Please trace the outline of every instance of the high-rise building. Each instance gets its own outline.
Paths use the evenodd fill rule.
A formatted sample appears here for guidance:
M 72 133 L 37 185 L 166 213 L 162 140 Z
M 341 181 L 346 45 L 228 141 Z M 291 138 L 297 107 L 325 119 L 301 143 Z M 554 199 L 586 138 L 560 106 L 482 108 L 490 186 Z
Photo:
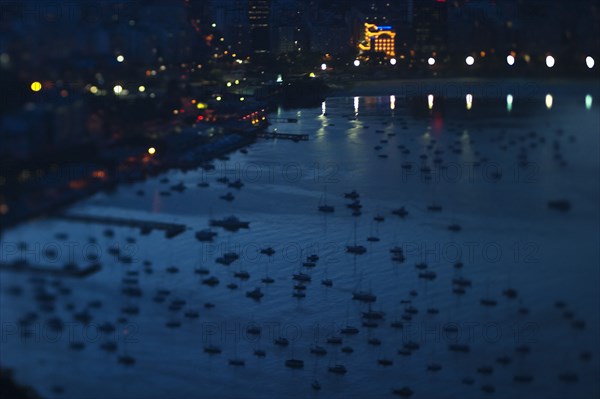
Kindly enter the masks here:
M 270 49 L 270 22 L 271 0 L 248 0 L 248 16 L 250 31 L 250 36 L 253 52 L 268 52 Z
M 280 26 L 276 28 L 276 36 L 275 45 L 273 49 L 275 53 L 280 54 L 291 53 L 296 52 L 295 37 L 296 28 L 293 26 Z
M 311 51 L 323 54 L 330 54 L 335 55 L 346 52 L 351 49 L 350 44 L 350 30 L 344 23 L 334 24 L 329 24 L 319 23 L 310 26 L 310 47 Z
M 419 0 L 412 3 L 412 18 L 414 37 L 414 47 L 415 51 L 418 55 L 427 56 L 436 53 L 445 52 L 447 49 L 448 25 L 448 5 L 446 0 Z

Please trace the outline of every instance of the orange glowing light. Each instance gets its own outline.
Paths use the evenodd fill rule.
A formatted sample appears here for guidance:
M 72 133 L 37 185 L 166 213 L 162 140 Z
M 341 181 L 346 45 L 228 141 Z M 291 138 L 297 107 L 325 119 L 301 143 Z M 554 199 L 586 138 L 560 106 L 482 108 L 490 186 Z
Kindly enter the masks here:
M 86 187 L 87 185 L 86 181 L 82 179 L 80 180 L 73 180 L 69 182 L 69 188 L 75 190 L 80 190 Z
M 106 172 L 103 170 L 96 170 L 98 171 L 94 171 L 92 174 L 93 177 L 98 179 L 102 179 L 106 178 Z
M 396 33 L 388 27 L 380 27 L 374 24 L 366 23 L 364 25 L 364 40 L 358 44 L 358 47 L 361 52 L 369 52 L 373 51 L 385 53 L 387 57 L 395 57 L 395 39 Z

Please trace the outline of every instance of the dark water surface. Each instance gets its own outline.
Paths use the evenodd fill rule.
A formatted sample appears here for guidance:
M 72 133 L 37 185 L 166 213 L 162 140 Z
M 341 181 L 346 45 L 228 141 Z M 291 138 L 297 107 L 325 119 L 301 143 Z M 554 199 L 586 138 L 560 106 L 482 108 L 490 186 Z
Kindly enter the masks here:
M 213 171 L 170 172 L 134 186 L 121 186 L 113 194 L 99 194 L 70 208 L 68 213 L 182 223 L 190 230 L 169 240 L 158 230 L 143 236 L 135 229 L 114 227 L 114 238 L 103 235 L 108 226 L 65 221 L 59 217 L 30 222 L 3 234 L 3 261 L 25 257 L 32 263 L 59 268 L 70 260 L 86 265 L 85 256 L 96 253 L 104 269 L 85 279 L 43 277 L 1 271 L 2 365 L 14 368 L 18 382 L 32 385 L 45 397 L 83 398 L 88 397 L 390 397 L 393 389 L 409 386 L 416 397 L 596 397 L 600 392 L 599 367 L 599 180 L 600 97 L 596 87 L 575 89 L 550 91 L 552 104 L 544 91 L 512 96 L 512 106 L 501 89 L 498 96 L 473 94 L 470 110 L 462 93 L 445 99 L 435 95 L 430 111 L 427 96 L 331 97 L 318 109 L 280 110 L 270 115 L 278 132 L 310 134 L 309 142 L 260 140 L 245 153 L 233 153 L 229 160 L 217 160 Z M 193 233 L 208 226 L 208 220 L 230 215 L 251 222 L 250 229 L 232 233 L 220 229 L 214 243 L 200 243 Z M 363 327 L 361 316 L 369 307 L 351 298 L 357 288 L 378 295 L 371 309 L 387 313 L 373 328 Z M 302 270 L 312 277 L 301 300 L 294 297 L 293 274 Z M 363 215 L 353 217 L 343 193 L 359 191 Z M 214 261 L 227 251 L 239 252 L 241 258 L 226 267 Z M 572 205 L 567 213 L 548 208 L 546 202 L 565 199 Z M 403 246 L 406 260 L 402 263 L 391 262 L 390 247 Z M 461 277 L 471 280 L 463 295 L 455 293 L 452 280 Z M 243 181 L 240 191 L 215 181 L 222 176 Z M 354 240 L 368 251 L 356 257 L 344 251 Z M 335 212 L 327 215 L 316 211 L 325 195 Z M 320 255 L 315 268 L 301 267 L 305 257 L 311 254 Z M 304 359 L 304 369 L 285 368 L 285 359 Z M 188 189 L 166 196 L 159 194 L 182 181 Z M 361 330 L 357 335 L 339 335 L 339 329 L 349 324 Z M 246 334 L 249 322 L 262 326 L 261 337 Z M 265 297 L 256 302 L 245 295 L 260 286 Z M 346 366 L 347 374 L 337 375 L 327 371 L 334 363 Z M 140 287 L 141 296 L 127 296 L 121 290 L 127 286 Z M 326 348 L 327 354 L 319 357 L 308 350 L 314 343 Z M 223 353 L 211 356 L 202 349 L 210 344 L 219 346 Z M 46 322 L 56 316 L 65 324 L 60 332 Z M 200 282 L 212 274 L 221 282 L 213 288 Z M 274 345 L 273 340 L 281 335 L 290 339 L 287 348 Z M 403 354 L 397 353 L 410 340 L 420 347 Z M 561 381 L 560 373 L 575 373 L 577 382 Z M 341 346 L 325 342 L 333 334 L 344 338 Z M 468 353 L 448 350 L 452 344 L 468 345 Z M 131 263 L 107 251 L 116 245 Z M 117 331 L 101 332 L 97 327 L 108 321 Z M 403 206 L 409 213 L 404 219 L 390 213 Z M 105 342 L 117 343 L 115 353 L 100 349 Z M 426 269 L 437 274 L 434 280 L 418 278 Z M 136 359 L 133 366 L 118 363 L 124 355 Z M 232 358 L 245 359 L 245 367 L 228 365 Z M 234 278 L 234 272 L 249 271 L 249 280 Z M 155 294 L 162 289 L 170 291 L 159 304 Z M 515 299 L 502 294 L 508 287 L 518 291 Z M 270 257 L 258 251 L 271 246 L 277 252 Z M 268 273 L 276 281 L 268 286 L 260 281 Z M 232 203 L 218 198 L 228 192 L 235 194 Z M 310 385 L 316 378 L 323 388 L 315 393 Z M 29 321 L 26 329 L 18 322 L 32 311 Z M 253 356 L 254 349 L 265 349 L 266 357 Z M 403 321 L 404 329 L 390 327 L 393 321 Z M 494 300 L 495 306 L 482 306 L 481 299 Z M 199 318 L 185 317 L 189 310 L 198 311 Z M 438 213 L 426 209 L 433 204 L 443 207 Z M 495 394 L 484 393 L 482 386 L 493 386 Z M 195 274 L 196 268 L 207 268 L 209 275 Z M 16 249 L 20 241 L 29 244 L 26 251 Z M 320 284 L 327 277 L 334 282 L 330 288 Z M 382 358 L 393 361 L 388 367 L 377 363 Z M 178 299 L 186 301 L 179 309 L 171 304 Z M 386 218 L 382 223 L 372 220 L 378 213 Z M 340 351 L 345 345 L 353 348 L 351 355 Z M 449 231 L 451 224 L 460 224 L 461 231 Z M 225 285 L 235 282 L 240 287 L 231 291 Z M 297 117 L 298 124 L 283 122 Z M 414 267 L 424 261 L 427 269 Z M 211 187 L 197 186 L 206 180 Z

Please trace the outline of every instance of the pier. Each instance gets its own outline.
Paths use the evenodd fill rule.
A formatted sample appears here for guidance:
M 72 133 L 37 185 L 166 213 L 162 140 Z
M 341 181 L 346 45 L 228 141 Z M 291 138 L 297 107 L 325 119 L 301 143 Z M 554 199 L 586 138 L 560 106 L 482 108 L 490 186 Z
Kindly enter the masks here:
M 281 118 L 276 117 L 274 118 L 269 118 L 271 122 L 286 123 L 297 123 L 299 119 L 295 118 Z
M 154 230 L 164 230 L 166 238 L 172 238 L 186 231 L 187 225 L 179 224 L 150 221 L 144 221 L 132 219 L 121 218 L 102 216 L 76 215 L 70 214 L 63 214 L 58 217 L 64 220 L 87 223 L 93 223 L 126 227 L 139 228 L 142 234 L 148 234 Z
M 267 132 L 263 132 L 258 134 L 258 137 L 270 139 L 283 139 L 297 141 L 308 141 L 309 139 L 309 135 L 307 134 L 297 134 L 287 133 Z

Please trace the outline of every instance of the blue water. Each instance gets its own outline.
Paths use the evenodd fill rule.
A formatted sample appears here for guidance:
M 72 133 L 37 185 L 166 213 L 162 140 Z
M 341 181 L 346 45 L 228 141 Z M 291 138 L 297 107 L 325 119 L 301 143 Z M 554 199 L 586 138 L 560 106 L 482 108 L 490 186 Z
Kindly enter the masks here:
M 410 386 L 416 397 L 483 397 L 482 385 L 492 385 L 500 397 L 593 397 L 600 394 L 598 266 L 600 96 L 594 91 L 596 103 L 585 109 L 586 87 L 554 90 L 551 110 L 545 104 L 545 96 L 516 95 L 509 113 L 504 95 L 474 97 L 471 109 L 467 110 L 463 93 L 444 100 L 438 96 L 429 111 L 427 96 L 331 97 L 319 109 L 275 110 L 271 117 L 278 132 L 310 134 L 309 142 L 260 140 L 245 153 L 237 152 L 226 161 L 217 160 L 213 171 L 169 172 L 147 181 L 97 195 L 68 209 L 70 213 L 126 217 L 186 224 L 190 230 L 168 241 L 160 231 L 143 237 L 136 229 L 114 228 L 115 238 L 102 235 L 107 226 L 69 222 L 56 218 L 33 221 L 4 233 L 3 261 L 22 257 L 55 268 L 72 259 L 83 265 L 85 255 L 97 251 L 104 270 L 83 280 L 63 279 L 61 284 L 72 289 L 71 295 L 58 294 L 53 314 L 37 308 L 35 284 L 55 293 L 52 277 L 36 284 L 29 275 L 1 272 L 2 365 L 15 369 L 17 381 L 34 386 L 44 397 L 308 397 L 390 397 L 393 389 Z M 208 226 L 208 220 L 233 214 L 251 223 L 250 229 L 232 233 L 221 230 L 214 243 L 199 243 L 193 233 Z M 378 297 L 371 309 L 387 312 L 378 328 L 362 327 L 361 313 L 369 307 L 351 299 L 354 289 L 370 290 Z M 292 274 L 302 270 L 312 276 L 304 299 L 294 299 Z M 361 329 L 359 335 L 343 336 L 343 345 L 326 344 L 326 339 L 348 323 Z M 362 216 L 353 217 L 342 194 L 355 189 L 361 194 Z M 120 291 L 125 278 L 138 278 L 143 297 L 129 298 Z M 407 299 L 419 310 L 399 331 L 389 325 L 403 315 Z M 16 321 L 28 312 L 37 312 L 38 319 L 30 323 L 31 336 L 24 338 Z M 98 299 L 102 307 L 88 309 L 93 318 L 86 328 L 72 316 Z M 472 280 L 464 295 L 453 294 L 451 280 L 459 275 Z M 573 207 L 566 214 L 547 208 L 547 200 L 568 199 Z M 134 259 L 131 264 L 120 263 L 106 248 L 116 244 Z M 215 288 L 199 283 L 204 277 L 193 272 L 201 266 L 221 281 Z M 228 267 L 216 263 L 215 258 L 232 249 L 242 257 Z M 433 281 L 418 279 L 418 262 L 423 262 L 438 275 Z M 66 323 L 61 334 L 51 331 L 44 322 L 55 314 Z M 388 250 L 397 244 L 405 249 L 406 262 L 393 263 Z M 215 181 L 222 175 L 245 183 L 239 192 Z M 406 341 L 417 341 L 421 346 L 408 357 L 396 353 Z M 368 248 L 365 255 L 353 256 L 344 251 L 355 240 Z M 118 324 L 122 307 L 139 306 L 139 313 Z M 313 253 L 321 256 L 314 269 L 301 268 L 302 259 Z M 287 369 L 283 362 L 291 357 L 305 360 L 302 370 Z M 265 295 L 258 303 L 246 297 L 245 292 L 260 286 Z M 181 181 L 188 187 L 184 193 L 158 194 Z M 349 370 L 344 377 L 327 372 L 327 367 L 339 363 Z M 263 326 L 260 338 L 245 334 L 249 322 Z M 109 334 L 98 333 L 97 324 L 113 322 L 118 330 Z M 99 350 L 107 339 L 119 343 L 116 354 Z M 336 211 L 326 216 L 316 210 L 324 198 Z M 469 354 L 448 351 L 451 343 L 469 344 Z M 578 383 L 565 383 L 557 377 L 564 372 L 577 373 Z M 206 344 L 220 345 L 223 353 L 211 356 L 202 351 Z M 329 351 L 321 358 L 308 352 L 315 342 Z M 171 290 L 163 304 L 152 301 L 158 289 Z M 188 301 L 179 312 L 167 309 L 174 298 Z M 135 365 L 124 366 L 116 359 L 124 354 L 135 358 Z M 247 282 L 233 278 L 233 272 L 247 270 L 251 276 Z M 285 349 L 272 343 L 280 334 L 291 341 Z M 403 205 L 409 213 L 403 220 L 390 211 Z M 59 249 L 56 263 L 44 251 L 51 245 Z M 257 251 L 270 245 L 278 252 L 270 258 Z M 515 300 L 501 295 L 509 287 L 519 291 Z M 231 358 L 244 358 L 245 368 L 228 365 Z M 514 382 L 515 374 L 534 377 L 530 383 Z M 480 305 L 482 297 L 498 301 L 494 308 Z M 17 242 L 28 242 L 29 252 L 18 254 Z M 231 203 L 218 198 L 230 190 L 236 197 Z M 520 166 L 518 155 L 523 148 L 529 164 Z M 73 340 L 86 344 L 82 351 L 69 348 Z M 269 286 L 259 281 L 268 273 L 276 281 Z M 573 320 L 585 320 L 584 330 L 573 329 Z M 198 310 L 199 319 L 185 318 L 184 312 Z M 317 378 L 323 389 L 314 393 L 310 384 Z M 267 350 L 264 359 L 252 355 L 256 348 Z M 491 375 L 477 372 L 481 366 L 493 366 Z M 508 355 L 512 363 L 503 366 L 495 360 Z M 376 362 L 384 357 L 394 362 L 386 368 Z M 145 273 L 144 259 L 152 261 L 152 273 Z M 20 297 L 10 294 L 15 285 L 24 289 Z M 427 211 L 430 204 L 442 205 L 442 212 Z M 334 280 L 331 289 L 320 284 L 325 277 Z M 463 227 L 458 233 L 447 230 L 453 222 Z M 426 371 L 433 362 L 442 366 L 438 372 Z M 430 180 L 420 171 L 423 166 L 431 167 Z M 168 321 L 181 321 L 180 328 L 167 328 Z M 386 217 L 382 224 L 372 221 L 377 213 Z M 592 352 L 590 361 L 579 358 L 583 351 Z M 351 355 L 340 351 L 347 344 L 355 350 Z M 368 344 L 370 338 L 381 339 L 380 347 Z M 65 241 L 54 236 L 59 231 L 69 234 Z M 457 326 L 458 333 L 443 330 L 449 324 Z M 464 377 L 474 378 L 472 386 L 461 383 Z M 465 265 L 459 272 L 452 267 L 459 260 Z M 225 286 L 233 281 L 240 286 L 234 291 Z M 201 180 L 211 183 L 209 188 L 197 187 Z M 367 242 L 367 236 L 378 236 L 380 242 Z M 564 301 L 566 308 L 556 308 L 555 301 Z M 427 308 L 437 308 L 439 314 L 428 314 Z M 178 274 L 165 271 L 175 264 Z M 529 354 L 516 351 L 526 344 Z M 297 117 L 298 124 L 282 122 Z

